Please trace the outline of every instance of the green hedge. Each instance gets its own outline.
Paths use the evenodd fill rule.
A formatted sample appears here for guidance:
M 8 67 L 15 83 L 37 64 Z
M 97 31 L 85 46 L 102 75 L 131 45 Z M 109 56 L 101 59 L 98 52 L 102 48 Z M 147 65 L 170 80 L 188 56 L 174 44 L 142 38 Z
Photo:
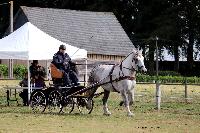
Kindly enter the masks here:
M 185 83 L 185 80 L 188 83 L 200 83 L 200 78 L 198 77 L 183 77 L 179 75 L 181 74 L 171 71 L 160 71 L 159 74 L 158 80 L 162 83 Z M 22 79 L 27 71 L 27 67 L 24 65 L 14 65 L 13 72 L 14 73 L 14 77 L 18 79 Z M 136 78 L 137 82 L 155 82 L 157 80 L 156 76 L 145 75 L 140 73 L 137 73 L 137 77 Z M 7 65 L 1 64 L 0 65 L 0 72 L 1 78 L 4 78 L 8 76 L 8 69 Z
M 177 72 L 173 71 L 160 71 L 158 72 L 159 76 L 181 76 L 181 74 Z M 155 71 L 150 74 L 148 75 L 154 76 L 152 75 L 156 75 L 156 71 Z
M 3 78 L 8 76 L 8 66 L 3 64 L 0 64 L 0 77 Z
M 190 77 L 174 76 L 158 76 L 158 80 L 162 83 L 186 83 L 184 82 L 191 83 L 200 83 L 200 78 L 198 77 Z M 138 73 L 136 78 L 137 82 L 155 82 L 157 80 L 156 76 L 145 75 Z
M 27 71 L 27 67 L 23 65 L 14 65 L 13 70 L 14 77 L 18 79 L 20 78 L 20 79 L 24 77 L 24 75 Z M 8 76 L 8 66 L 3 64 L 0 64 L 0 77 L 3 78 L 7 78 Z
M 14 77 L 18 79 L 22 79 L 24 76 L 26 72 L 27 74 L 27 67 L 23 65 L 14 65 L 13 71 Z

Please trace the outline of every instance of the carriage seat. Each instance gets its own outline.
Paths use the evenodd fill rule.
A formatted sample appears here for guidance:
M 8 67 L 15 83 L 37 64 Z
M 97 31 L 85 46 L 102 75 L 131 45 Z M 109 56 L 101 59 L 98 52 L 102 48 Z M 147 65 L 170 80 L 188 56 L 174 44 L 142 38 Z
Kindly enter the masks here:
M 52 78 L 56 78 L 57 79 L 58 78 L 62 78 L 63 77 L 63 73 L 53 64 L 51 62 L 50 66 L 51 70 L 51 76 Z
M 63 72 L 60 71 L 55 65 L 51 63 L 50 66 L 51 70 L 51 74 L 52 80 L 54 85 L 59 86 L 64 86 Z

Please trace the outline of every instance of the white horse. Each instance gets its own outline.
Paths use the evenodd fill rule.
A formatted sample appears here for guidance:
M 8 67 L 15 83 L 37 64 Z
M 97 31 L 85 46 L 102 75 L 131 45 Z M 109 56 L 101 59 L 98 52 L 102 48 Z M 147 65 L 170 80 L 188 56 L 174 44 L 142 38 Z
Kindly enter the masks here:
M 101 86 L 104 90 L 104 95 L 102 100 L 103 102 L 103 107 L 104 115 L 112 115 L 109 111 L 107 106 L 107 102 L 109 95 L 111 91 L 118 92 L 121 94 L 123 101 L 127 110 L 128 116 L 133 116 L 133 114 L 130 110 L 129 105 L 133 104 L 134 98 L 134 88 L 136 84 L 136 78 L 135 80 L 136 73 L 139 69 L 144 72 L 147 71 L 144 64 L 144 58 L 142 55 L 142 51 L 134 50 L 126 56 L 121 62 L 119 65 L 100 65 L 93 68 L 90 74 L 89 78 L 89 82 L 88 82 L 90 85 L 97 82 L 102 83 L 106 83 Z M 92 90 L 93 92 L 97 90 L 97 87 Z

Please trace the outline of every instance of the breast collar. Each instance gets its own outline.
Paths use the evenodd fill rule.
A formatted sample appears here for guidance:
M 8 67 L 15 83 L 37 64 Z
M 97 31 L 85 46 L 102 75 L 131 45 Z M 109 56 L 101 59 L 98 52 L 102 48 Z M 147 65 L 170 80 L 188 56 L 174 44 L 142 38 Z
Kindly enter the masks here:
M 119 93 L 119 91 L 114 87 L 113 82 L 117 82 L 123 80 L 134 80 L 137 78 L 130 76 L 124 76 L 124 73 L 123 76 L 120 76 L 120 71 L 119 73 L 119 77 L 113 80 L 113 72 L 115 67 L 119 65 L 113 65 L 113 66 L 109 74 L 110 80 L 110 82 L 114 91 Z M 124 72 L 120 69 L 120 70 L 122 73 Z

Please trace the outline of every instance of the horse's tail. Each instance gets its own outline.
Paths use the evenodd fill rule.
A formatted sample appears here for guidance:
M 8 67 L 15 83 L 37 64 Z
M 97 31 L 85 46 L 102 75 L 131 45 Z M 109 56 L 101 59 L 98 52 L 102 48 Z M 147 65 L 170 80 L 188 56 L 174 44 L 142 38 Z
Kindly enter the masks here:
M 95 79 L 94 81 L 95 76 L 95 74 L 94 76 L 96 66 L 94 67 L 93 67 L 89 75 L 88 80 L 88 84 L 90 85 L 95 83 Z
M 88 83 L 90 84 L 93 84 L 94 82 L 93 73 L 92 75 L 91 71 L 88 79 Z
M 88 86 L 89 86 L 95 83 L 95 74 L 96 68 L 98 66 L 93 67 L 89 75 L 88 82 Z M 92 88 L 86 92 L 86 95 L 88 95 L 92 94 L 94 89 L 95 89 L 97 88 Z
M 90 84 L 94 84 L 95 82 L 95 71 L 96 71 L 98 66 L 94 66 L 96 67 L 93 67 L 91 71 L 88 79 L 88 83 Z

